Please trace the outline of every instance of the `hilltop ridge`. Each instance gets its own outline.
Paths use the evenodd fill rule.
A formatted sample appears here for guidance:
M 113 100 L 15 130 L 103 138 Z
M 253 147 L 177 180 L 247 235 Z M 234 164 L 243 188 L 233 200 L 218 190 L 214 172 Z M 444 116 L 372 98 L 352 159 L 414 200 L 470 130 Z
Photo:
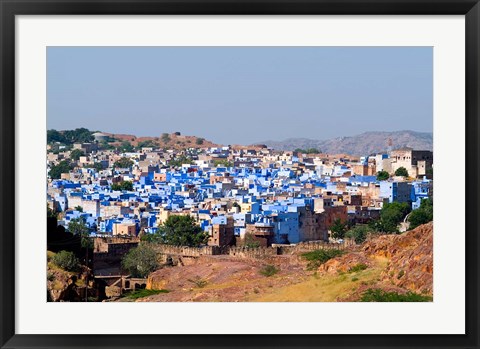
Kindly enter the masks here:
M 388 147 L 389 140 L 391 140 L 393 149 L 405 147 L 410 147 L 417 150 L 433 150 L 433 134 L 408 130 L 388 132 L 378 131 L 365 132 L 358 135 L 346 137 L 340 137 L 324 140 L 319 140 L 304 138 L 291 138 L 281 141 L 275 141 L 269 140 L 255 143 L 264 144 L 276 150 L 294 150 L 298 148 L 303 149 L 315 148 L 320 150 L 324 153 L 337 154 L 343 153 L 356 156 L 365 155 L 386 151 Z

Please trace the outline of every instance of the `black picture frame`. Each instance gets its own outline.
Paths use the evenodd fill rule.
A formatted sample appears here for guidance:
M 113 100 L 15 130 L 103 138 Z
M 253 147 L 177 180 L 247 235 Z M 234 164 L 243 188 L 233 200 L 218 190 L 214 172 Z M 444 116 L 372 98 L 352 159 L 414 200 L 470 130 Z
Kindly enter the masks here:
M 62 347 L 97 348 L 109 347 L 162 348 L 172 347 L 185 348 L 213 347 L 292 348 L 314 347 L 331 348 L 479 348 L 478 318 L 479 270 L 478 253 L 480 249 L 478 235 L 479 132 L 480 70 L 480 5 L 478 0 L 265 0 L 138 0 L 79 0 L 75 1 L 55 0 L 0 0 L 1 48 L 1 115 L 0 172 L 1 194 L 0 219 L 1 225 L 0 240 L 1 256 L 0 281 L 1 312 L 0 341 L 1 348 L 58 348 Z M 310 15 L 314 14 L 333 15 L 412 15 L 465 15 L 466 63 L 466 180 L 468 186 L 466 193 L 466 335 L 86 335 L 24 335 L 15 333 L 15 219 L 15 15 L 141 15 L 145 14 L 233 15 Z M 446 313 L 444 321 L 452 321 Z

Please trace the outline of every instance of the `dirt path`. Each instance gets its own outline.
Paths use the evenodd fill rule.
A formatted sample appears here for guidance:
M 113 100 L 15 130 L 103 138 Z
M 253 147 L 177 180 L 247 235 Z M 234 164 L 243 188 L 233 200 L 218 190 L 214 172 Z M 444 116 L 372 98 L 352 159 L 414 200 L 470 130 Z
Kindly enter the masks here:
M 153 289 L 165 289 L 170 292 L 138 299 L 137 301 L 146 302 L 158 301 L 163 302 L 247 302 L 250 296 L 270 293 L 272 290 L 305 281 L 309 277 L 309 273 L 305 271 L 305 266 L 293 259 L 282 257 L 261 261 L 251 261 L 235 258 L 229 259 L 224 257 L 217 260 L 211 258 L 206 262 L 200 261 L 192 265 L 172 267 L 159 270 L 152 274 L 149 279 L 149 286 Z M 266 266 L 274 266 L 276 270 L 274 274 L 266 277 L 262 272 Z

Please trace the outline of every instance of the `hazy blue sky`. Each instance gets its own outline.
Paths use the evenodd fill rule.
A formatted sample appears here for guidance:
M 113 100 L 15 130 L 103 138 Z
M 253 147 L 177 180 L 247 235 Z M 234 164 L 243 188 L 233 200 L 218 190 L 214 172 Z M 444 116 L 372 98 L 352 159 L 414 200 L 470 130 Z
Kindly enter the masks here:
M 47 127 L 59 130 L 81 127 L 108 132 L 134 134 L 138 136 L 157 136 L 163 133 L 179 131 L 183 134 L 200 136 L 218 143 L 229 144 L 239 143 L 248 144 L 266 140 L 281 140 L 293 137 L 320 139 L 353 135 L 366 131 L 392 131 L 409 129 L 431 133 L 433 116 L 433 78 L 432 74 L 433 50 L 428 47 L 174 47 L 50 47 L 47 50 Z

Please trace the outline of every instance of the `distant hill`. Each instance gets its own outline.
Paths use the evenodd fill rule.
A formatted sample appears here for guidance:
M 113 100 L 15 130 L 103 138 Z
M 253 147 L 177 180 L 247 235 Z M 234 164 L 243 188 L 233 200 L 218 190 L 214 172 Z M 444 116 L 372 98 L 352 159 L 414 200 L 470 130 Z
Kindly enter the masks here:
M 347 137 L 342 137 L 325 140 L 316 140 L 304 138 L 292 138 L 281 141 L 267 141 L 257 142 L 277 150 L 294 150 L 298 148 L 305 149 L 314 148 L 318 149 L 322 152 L 332 154 L 339 154 L 343 153 L 358 156 L 367 155 L 388 150 L 388 140 L 391 139 L 393 149 L 404 147 L 410 147 L 417 150 L 433 150 L 433 134 L 406 130 L 405 131 L 385 132 L 380 132 L 376 131 L 363 133 L 355 136 Z
M 200 137 L 194 136 L 187 136 L 176 133 L 169 133 L 171 134 L 164 133 L 156 137 L 138 137 L 134 135 L 105 133 L 105 134 L 117 140 L 112 144 L 118 145 L 122 142 L 129 142 L 134 146 L 138 146 L 146 143 L 148 146 L 161 147 L 173 149 L 197 148 L 208 147 L 215 147 L 219 145 Z

